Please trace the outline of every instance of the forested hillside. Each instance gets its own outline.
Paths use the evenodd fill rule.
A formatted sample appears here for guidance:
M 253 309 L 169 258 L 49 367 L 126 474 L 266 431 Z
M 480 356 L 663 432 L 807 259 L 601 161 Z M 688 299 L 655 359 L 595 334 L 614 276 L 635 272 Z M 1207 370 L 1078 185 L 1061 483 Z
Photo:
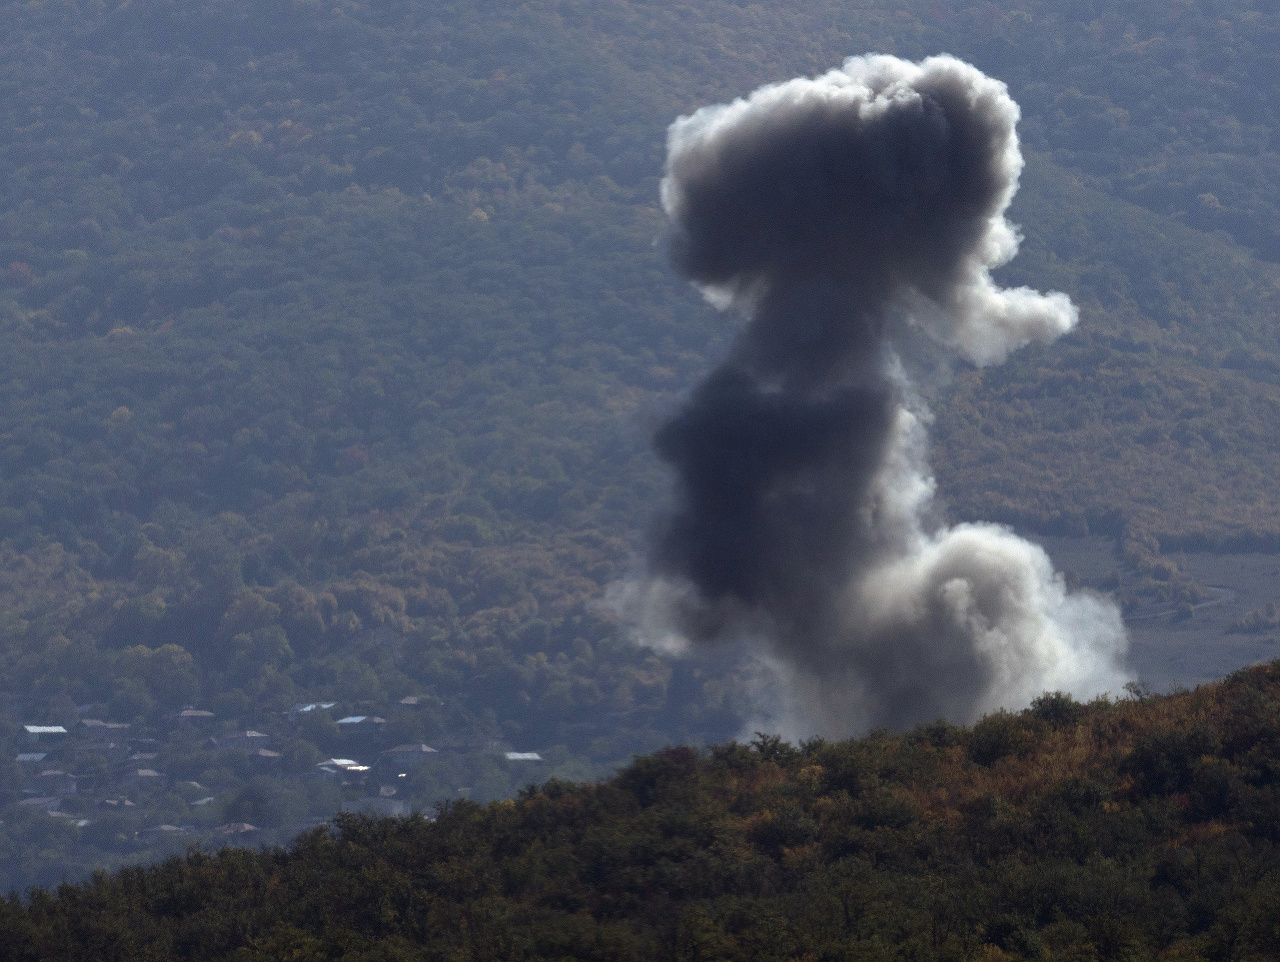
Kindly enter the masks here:
M 18 960 L 520 959 L 679 960 L 909 959 L 913 960 L 1134 959 L 1260 960 L 1273 958 L 1280 933 L 1280 876 L 1275 857 L 1280 811 L 1280 666 L 1273 662 L 1187 694 L 1081 705 L 1060 694 L 1043 696 L 1026 713 L 990 715 L 969 730 L 935 722 L 901 735 L 792 747 L 768 737 L 703 751 L 675 747 L 637 760 L 612 780 L 591 787 L 552 782 L 485 807 L 463 802 L 442 809 L 437 820 L 343 818 L 334 829 L 316 829 L 285 850 L 202 853 L 0 905 L 0 958 Z
M 1149 592 L 1189 592 L 1160 547 L 1274 544 L 1280 530 L 1280 382 L 1276 12 L 1235 3 L 727 3 L 556 2 L 459 4 L 46 0 L 8 6 L 0 69 L 0 732 L 0 884 L 23 885 L 219 838 L 279 838 L 344 806 L 505 797 L 534 777 L 591 778 L 664 743 L 720 741 L 742 730 L 765 683 L 749 663 L 674 661 L 632 647 L 597 599 L 625 571 L 665 480 L 648 450 L 648 429 L 719 352 L 731 330 L 666 268 L 657 195 L 666 125 L 679 113 L 873 49 L 913 57 L 949 50 L 1006 81 L 1023 108 L 1028 171 L 1013 213 L 1028 237 L 1006 280 L 1067 290 L 1082 307 L 1080 332 L 991 372 L 961 369 L 934 400 L 940 493 L 955 515 L 1120 535 Z M 407 772 L 373 765 L 388 748 L 424 743 L 440 758 Z M 540 768 L 506 760 L 507 751 L 542 753 Z M 315 775 L 333 757 L 358 763 Z M 67 728 L 29 736 L 23 725 Z

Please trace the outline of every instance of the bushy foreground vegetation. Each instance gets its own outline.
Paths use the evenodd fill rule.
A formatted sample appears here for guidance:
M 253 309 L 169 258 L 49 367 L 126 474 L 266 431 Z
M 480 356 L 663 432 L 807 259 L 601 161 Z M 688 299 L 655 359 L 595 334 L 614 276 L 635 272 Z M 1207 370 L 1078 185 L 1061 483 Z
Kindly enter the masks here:
M 625 573 L 665 482 L 647 448 L 647 430 L 718 354 L 731 329 L 665 268 L 657 194 L 666 125 L 679 113 L 873 49 L 914 57 L 949 50 L 1008 82 L 1023 108 L 1029 168 L 1015 211 L 1028 240 L 1005 280 L 1067 290 L 1083 310 L 1079 333 L 987 373 L 962 368 L 934 400 L 940 493 L 954 515 L 1121 538 L 1127 591 L 1195 601 L 1167 548 L 1275 546 L 1280 535 L 1280 349 L 1277 332 L 1276 13 L 1244 3 L 941 2 L 675 3 L 640 0 L 317 4 L 279 0 L 38 0 L 9 8 L 0 46 L 0 836 L 0 877 L 19 886 L 161 853 L 159 825 L 187 830 L 174 844 L 243 821 L 277 839 L 385 785 L 313 786 L 315 763 L 345 749 L 333 724 L 344 714 L 387 718 L 383 739 L 349 751 L 363 763 L 406 741 L 449 750 L 448 761 L 398 789 L 415 806 L 510 793 L 524 776 L 495 761 L 507 750 L 543 752 L 543 776 L 593 777 L 658 744 L 729 738 L 751 713 L 761 679 L 734 660 L 677 663 L 633 647 L 598 601 L 606 584 Z M 35 768 L 23 725 L 77 726 L 85 718 L 132 726 L 107 750 L 70 745 Z M 275 762 L 224 746 L 250 728 L 270 736 Z M 78 778 L 77 795 L 50 808 L 41 779 Z M 299 726 L 287 714 L 299 703 L 334 701 L 334 712 Z M 144 761 L 166 781 L 153 792 L 121 788 Z M 214 713 L 206 731 L 184 729 L 175 716 L 188 705 Z
M 619 960 L 1125 959 L 1244 960 L 1274 959 L 1280 929 L 1280 665 L 1272 662 L 1189 693 L 1083 704 L 1049 693 L 1023 713 L 991 715 L 966 730 L 939 721 L 902 734 L 793 747 L 769 737 L 707 749 L 669 748 L 638 760 L 601 785 L 546 784 L 489 806 L 461 802 L 441 808 L 437 820 L 347 817 L 305 835 L 287 849 L 201 853 L 4 903 L 0 911 L 0 958 L 18 960 L 232 959 Z

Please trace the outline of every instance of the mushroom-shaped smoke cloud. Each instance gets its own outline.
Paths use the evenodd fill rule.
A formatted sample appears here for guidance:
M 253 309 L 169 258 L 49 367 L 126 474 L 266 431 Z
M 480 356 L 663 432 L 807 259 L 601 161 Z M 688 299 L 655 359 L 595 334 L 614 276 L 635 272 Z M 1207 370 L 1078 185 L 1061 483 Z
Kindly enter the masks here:
M 669 647 L 747 638 L 762 644 L 783 673 L 790 698 L 783 727 L 789 735 L 842 735 L 881 725 L 900 727 L 942 716 L 966 722 L 998 707 L 1019 707 L 1050 688 L 1088 697 L 1124 684 L 1125 635 L 1115 606 L 1092 594 L 1069 594 L 1041 549 L 997 525 L 935 526 L 926 522 L 934 486 L 925 461 L 927 412 L 910 374 L 957 355 L 979 365 L 994 364 L 1030 341 L 1048 343 L 1072 328 L 1077 315 L 1066 295 L 996 287 L 989 272 L 1015 255 L 1019 236 L 1005 216 L 1022 166 L 1015 130 L 1019 110 L 1002 83 L 949 56 L 914 64 L 889 56 L 855 57 L 825 76 L 767 86 L 732 104 L 705 108 L 671 125 L 662 200 L 671 223 L 673 263 L 720 308 L 738 310 L 747 320 L 729 355 L 654 438 L 657 453 L 676 470 L 676 499 L 654 529 L 646 577 L 615 590 L 618 605 L 635 619 L 641 641 Z

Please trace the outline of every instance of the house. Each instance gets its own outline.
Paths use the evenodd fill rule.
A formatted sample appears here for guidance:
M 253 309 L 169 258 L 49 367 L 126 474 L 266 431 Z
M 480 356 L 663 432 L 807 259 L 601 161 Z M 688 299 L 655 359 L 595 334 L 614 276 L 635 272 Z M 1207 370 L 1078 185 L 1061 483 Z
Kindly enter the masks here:
M 192 709 L 186 709 L 178 713 L 177 717 L 180 723 L 187 726 L 194 726 L 208 723 L 215 717 L 214 713 L 206 710 Z
M 209 739 L 217 748 L 253 747 L 257 745 L 265 744 L 270 736 L 255 730 L 247 730 L 234 732 Z
M 36 779 L 36 783 L 42 793 L 61 796 L 74 795 L 77 791 L 77 780 L 75 776 L 58 769 L 49 769 L 40 772 Z
M 119 783 L 121 787 L 145 792 L 157 791 L 163 789 L 167 784 L 166 776 L 155 770 L 147 768 L 137 768 L 127 771 L 121 778 Z
M 378 764 L 380 768 L 392 768 L 400 770 L 418 766 L 430 760 L 432 756 L 438 754 L 437 750 L 424 744 L 403 744 L 381 752 Z
M 261 748 L 248 752 L 250 759 L 266 764 L 270 764 L 282 757 L 282 753 L 264 748 Z
M 140 769 L 150 768 L 150 764 L 156 761 L 158 754 L 154 752 L 136 752 L 131 754 L 124 760 L 117 764 L 121 775 L 126 776 Z
M 125 744 L 102 740 L 96 740 L 78 744 L 71 747 L 70 751 L 75 757 L 80 758 L 95 756 L 99 756 L 109 760 L 122 758 L 127 752 Z
M 68 733 L 66 728 L 61 725 L 36 725 L 28 724 L 23 726 L 27 742 L 33 743 L 42 742 L 40 743 L 56 742 L 64 740 Z
M 259 831 L 256 827 L 246 822 L 235 822 L 222 825 L 212 830 L 213 835 L 223 837 L 241 835 L 252 832 Z
M 47 752 L 27 752 L 16 755 L 16 762 L 20 764 L 36 764 L 44 761 L 47 756 Z
M 366 751 L 382 747 L 382 734 L 385 724 L 385 719 L 377 716 L 351 715 L 337 720 L 336 725 L 337 729 L 344 739 Z
M 535 752 L 518 752 L 511 751 L 503 753 L 506 761 L 525 762 L 540 762 L 543 760 L 539 753 Z
M 317 767 L 323 770 L 340 771 L 366 772 L 370 770 L 370 766 L 361 765 L 358 761 L 346 758 L 332 758 L 324 762 L 318 763 Z
M 61 804 L 62 798 L 57 796 L 37 796 L 24 799 L 17 803 L 19 806 L 33 808 L 49 812 L 56 811 Z
M 131 723 L 115 722 L 109 722 L 97 719 L 87 718 L 81 720 L 80 724 L 88 728 L 96 730 L 126 730 L 131 727 Z
M 286 714 L 292 716 L 317 710 L 326 710 L 336 706 L 337 702 L 314 702 L 304 704 L 300 703 L 293 706 Z
M 339 758 L 334 758 L 318 764 L 316 768 L 321 775 L 340 778 L 344 785 L 352 781 L 363 782 L 372 766 L 363 765 L 353 759 Z
M 58 811 L 49 811 L 45 813 L 52 817 L 69 819 L 71 824 L 77 827 L 84 827 L 92 823 L 90 820 L 85 818 L 79 818 L 71 814 Z

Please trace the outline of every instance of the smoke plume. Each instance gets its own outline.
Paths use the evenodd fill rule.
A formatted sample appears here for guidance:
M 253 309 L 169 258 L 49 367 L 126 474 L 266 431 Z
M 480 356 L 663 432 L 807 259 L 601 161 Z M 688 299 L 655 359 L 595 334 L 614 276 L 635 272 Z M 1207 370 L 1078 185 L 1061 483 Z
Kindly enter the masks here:
M 745 322 L 728 356 L 654 438 L 657 452 L 676 472 L 676 498 L 653 530 L 646 576 L 616 594 L 645 642 L 670 648 L 747 638 L 761 645 L 785 678 L 789 704 L 781 723 L 789 735 L 843 735 L 882 725 L 899 728 L 941 716 L 964 723 L 999 707 L 1021 707 L 1046 689 L 1091 696 L 1123 685 L 1126 639 L 1116 607 L 1098 596 L 1068 593 L 1042 549 L 993 524 L 941 525 L 930 521 L 933 484 L 926 462 L 928 411 L 917 390 L 918 375 L 958 356 L 978 365 L 995 364 L 1028 342 L 1048 343 L 1072 328 L 1077 313 L 1065 294 L 996 287 L 989 272 L 1015 255 L 1019 236 L 1004 216 L 1023 166 L 1015 131 L 1019 111 L 1003 84 L 949 56 L 914 64 L 887 55 L 854 58 L 824 76 L 767 86 L 732 104 L 703 108 L 671 125 L 662 200 L 670 221 L 673 264 L 719 308 L 739 312 Z

